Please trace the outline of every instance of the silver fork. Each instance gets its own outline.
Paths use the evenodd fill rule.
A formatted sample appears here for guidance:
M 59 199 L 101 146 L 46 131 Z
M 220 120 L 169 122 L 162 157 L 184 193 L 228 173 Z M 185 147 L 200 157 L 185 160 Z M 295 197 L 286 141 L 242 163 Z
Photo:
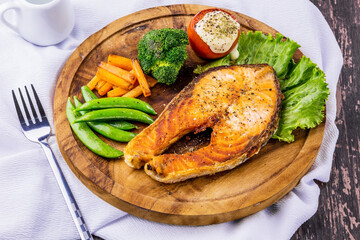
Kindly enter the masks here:
M 50 134 L 50 126 L 38 96 L 32 84 L 31 86 L 38 110 L 40 116 L 39 118 L 27 88 L 25 85 L 26 94 L 28 99 L 34 120 L 34 123 L 31 117 L 26 103 L 20 88 L 18 89 L 20 97 L 23 107 L 25 114 L 26 120 L 23 115 L 15 94 L 14 90 L 12 90 L 12 94 L 18 117 L 23 130 L 24 135 L 31 141 L 39 143 L 42 147 L 46 155 L 57 181 L 76 226 L 82 240 L 93 240 L 92 236 L 90 233 L 82 216 L 79 208 L 68 185 L 66 180 L 56 159 L 52 151 L 47 142 L 47 139 Z

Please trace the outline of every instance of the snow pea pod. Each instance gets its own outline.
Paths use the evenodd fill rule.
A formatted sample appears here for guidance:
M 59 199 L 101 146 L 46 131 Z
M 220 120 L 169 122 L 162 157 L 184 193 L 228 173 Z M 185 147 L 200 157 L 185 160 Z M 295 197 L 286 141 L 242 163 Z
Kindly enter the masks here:
M 156 115 L 156 113 L 154 109 L 147 103 L 138 99 L 134 98 L 124 97 L 111 97 L 107 98 L 95 99 L 85 102 L 81 107 L 77 108 L 76 107 L 76 111 L 103 109 L 112 108 L 123 108 L 134 109 L 142 111 L 146 113 Z
M 117 120 L 129 120 L 136 121 L 149 124 L 153 123 L 153 119 L 147 114 L 138 110 L 122 108 L 107 108 L 109 109 L 104 109 L 91 111 L 77 118 L 76 118 L 74 122 L 100 121 Z
M 102 122 L 87 122 L 90 128 L 102 135 L 113 140 L 120 142 L 128 142 L 133 138 L 137 135 L 136 134 L 131 132 L 124 131 L 114 127 L 106 123 Z M 82 104 L 75 96 L 74 99 L 75 107 L 80 107 Z M 83 115 L 87 112 L 85 111 L 81 111 L 79 112 L 82 116 Z
M 81 87 L 81 92 L 83 97 L 85 101 L 86 102 L 87 102 L 94 99 L 98 99 L 98 97 L 88 88 L 89 87 L 85 85 Z
M 137 129 L 138 127 L 134 124 L 124 121 L 120 120 L 116 121 L 111 121 L 105 122 L 112 126 L 119 129 L 124 130 L 128 130 Z
M 86 123 L 74 123 L 74 121 L 80 114 L 74 111 L 75 108 L 71 102 L 70 98 L 68 98 L 66 109 L 66 114 L 69 122 L 72 129 L 75 134 L 79 139 L 88 149 L 97 154 L 103 157 L 108 158 L 116 158 L 122 156 L 123 152 L 112 147 L 101 140 L 89 127 Z
M 117 120 L 119 121 L 116 121 L 106 122 L 112 126 L 122 130 L 127 130 L 136 129 L 137 127 L 136 125 L 125 121 Z M 85 85 L 81 87 L 81 89 L 82 95 L 85 101 L 86 102 L 87 102 L 94 99 L 98 99 L 98 97 L 88 88 L 89 87 Z

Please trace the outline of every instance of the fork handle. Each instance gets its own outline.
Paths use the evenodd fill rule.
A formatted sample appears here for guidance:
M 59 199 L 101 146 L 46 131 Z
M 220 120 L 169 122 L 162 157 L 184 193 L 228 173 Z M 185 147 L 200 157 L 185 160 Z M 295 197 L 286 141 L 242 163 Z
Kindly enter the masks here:
M 45 139 L 40 142 L 42 147 L 46 155 L 59 186 L 61 190 L 62 194 L 69 209 L 78 231 L 82 240 L 93 240 L 92 236 L 86 225 L 86 224 L 82 216 L 79 208 L 75 200 L 67 182 L 57 161 L 51 149 Z

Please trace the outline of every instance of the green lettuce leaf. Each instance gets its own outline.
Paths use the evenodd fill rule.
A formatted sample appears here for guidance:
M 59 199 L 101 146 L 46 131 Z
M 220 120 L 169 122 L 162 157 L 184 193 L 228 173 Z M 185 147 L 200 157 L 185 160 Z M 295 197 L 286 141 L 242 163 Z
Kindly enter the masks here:
M 287 79 L 281 82 L 281 86 L 284 99 L 282 102 L 282 107 L 278 129 L 273 136 L 273 138 L 283 141 L 289 142 L 293 142 L 294 140 L 293 130 L 299 128 L 303 129 L 308 128 L 313 128 L 320 124 L 324 118 L 325 100 L 327 100 L 329 94 L 329 90 L 325 81 L 325 75 L 323 71 L 316 66 L 316 64 L 312 63 L 309 58 L 302 57 L 299 62 L 289 74 Z
M 309 80 L 313 73 L 313 71 L 316 67 L 316 64 L 311 62 L 310 58 L 302 57 L 298 64 L 292 63 L 293 65 L 290 70 L 288 75 L 285 80 L 280 80 L 282 92 L 292 88 L 297 86 Z
M 258 31 L 254 32 L 249 31 L 248 33 L 242 33 L 239 38 L 238 48 L 239 56 L 235 63 L 238 65 L 241 64 L 257 64 L 266 63 L 273 67 L 279 79 L 283 79 L 286 75 L 288 71 L 289 64 L 295 51 L 300 47 L 297 43 L 289 39 L 283 41 L 284 37 L 278 33 L 275 38 L 270 34 L 266 36 L 261 32 Z
M 199 74 L 206 71 L 207 70 L 214 67 L 223 66 L 228 66 L 232 65 L 231 58 L 230 54 L 229 54 L 224 57 L 213 61 L 204 65 L 198 65 L 196 69 L 195 68 L 194 73 Z
M 276 72 L 279 79 L 283 79 L 286 75 L 293 55 L 299 46 L 297 43 L 289 39 L 283 41 L 284 37 L 280 34 L 277 34 L 275 38 L 271 34 L 265 35 L 258 31 L 254 32 L 249 31 L 248 33 L 242 33 L 239 37 L 238 46 L 239 56 L 233 64 L 231 61 L 230 54 L 224 57 L 201 66 L 199 65 L 193 72 L 199 74 L 213 67 L 245 64 L 255 64 L 266 63 L 273 67 Z

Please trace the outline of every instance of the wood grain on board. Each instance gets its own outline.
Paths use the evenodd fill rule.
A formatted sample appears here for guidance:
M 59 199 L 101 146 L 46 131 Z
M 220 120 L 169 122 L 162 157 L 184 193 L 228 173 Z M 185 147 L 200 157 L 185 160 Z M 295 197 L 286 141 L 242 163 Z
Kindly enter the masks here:
M 293 188 L 312 165 L 321 143 L 324 130 L 324 123 L 309 131 L 297 131 L 295 142 L 290 144 L 272 140 L 255 156 L 240 166 L 232 170 L 173 184 L 165 184 L 154 181 L 141 170 L 132 169 L 121 159 L 111 160 L 100 157 L 91 152 L 74 136 L 66 119 L 65 108 L 68 97 L 76 96 L 82 99 L 80 89 L 96 74 L 96 66 L 110 54 L 115 54 L 133 58 L 137 56 L 136 45 L 143 35 L 150 30 L 168 27 L 177 28 L 186 30 L 191 19 L 198 11 L 209 7 L 198 5 L 174 5 L 166 7 L 160 7 L 143 10 L 118 19 L 91 36 L 78 47 L 67 61 L 59 78 L 55 92 L 54 107 L 55 130 L 60 149 L 69 166 L 80 180 L 92 191 L 101 198 L 116 207 L 139 217 L 160 222 L 185 225 L 201 225 L 225 222 L 246 216 L 268 207 L 281 198 Z M 159 114 L 170 100 L 194 78 L 193 70 L 196 64 L 205 63 L 188 48 L 189 56 L 175 84 L 169 87 L 158 83 L 153 89 L 151 97 L 141 99 L 151 104 Z M 232 12 L 242 25 L 242 31 L 259 30 L 265 33 L 276 34 L 276 30 L 256 20 L 241 14 Z M 183 151 L 199 144 L 207 138 L 206 133 L 202 135 L 188 135 L 175 144 L 169 151 Z M 125 143 L 117 143 L 103 138 L 107 143 L 121 150 L 125 147 Z M 298 50 L 293 58 L 297 60 L 303 55 Z M 139 132 L 146 126 L 139 124 Z

